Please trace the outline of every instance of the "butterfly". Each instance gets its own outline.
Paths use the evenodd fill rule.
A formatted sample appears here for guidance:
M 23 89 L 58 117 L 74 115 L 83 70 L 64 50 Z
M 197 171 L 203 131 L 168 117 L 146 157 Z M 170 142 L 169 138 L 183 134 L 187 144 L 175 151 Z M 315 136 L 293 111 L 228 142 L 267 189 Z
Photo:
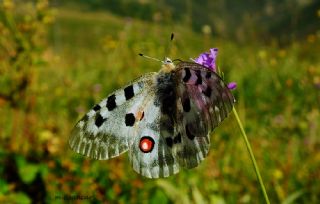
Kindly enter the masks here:
M 76 125 L 72 131 L 69 141 L 70 148 L 80 154 L 98 160 L 105 160 L 116 157 L 125 152 L 129 151 L 129 160 L 134 170 L 138 173 L 149 178 L 167 177 L 177 173 L 183 168 L 195 168 L 207 156 L 210 146 L 210 134 L 228 115 L 232 109 L 235 102 L 234 97 L 220 76 L 213 71 L 199 64 L 192 62 L 180 61 L 175 65 L 170 59 L 166 57 L 159 72 L 148 73 L 138 78 L 124 87 L 115 91 L 92 108 Z

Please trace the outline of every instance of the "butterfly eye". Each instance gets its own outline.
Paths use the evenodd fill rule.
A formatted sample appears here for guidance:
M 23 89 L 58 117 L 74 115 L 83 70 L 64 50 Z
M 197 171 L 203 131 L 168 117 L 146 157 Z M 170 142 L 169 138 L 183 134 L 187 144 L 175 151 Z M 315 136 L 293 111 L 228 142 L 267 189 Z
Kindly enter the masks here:
M 154 143 L 155 143 L 153 139 L 154 138 L 152 138 L 149 136 L 144 136 L 140 139 L 140 143 L 139 146 L 140 150 L 144 153 L 148 153 L 152 151 L 154 147 Z
M 172 63 L 172 60 L 170 58 L 166 57 L 163 62 L 166 64 L 168 64 Z

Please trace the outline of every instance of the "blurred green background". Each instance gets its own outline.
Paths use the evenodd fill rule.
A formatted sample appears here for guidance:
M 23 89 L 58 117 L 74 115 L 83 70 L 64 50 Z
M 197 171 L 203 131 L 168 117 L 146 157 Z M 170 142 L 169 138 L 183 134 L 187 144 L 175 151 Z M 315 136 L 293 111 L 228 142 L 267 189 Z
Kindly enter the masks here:
M 109 203 L 258 203 L 264 202 L 247 150 L 233 114 L 212 134 L 212 144 L 208 157 L 195 169 L 183 171 L 166 179 L 146 179 L 135 173 L 130 165 L 126 154 L 108 161 L 97 161 L 82 157 L 71 151 L 67 144 L 70 131 L 77 121 L 95 104 L 111 92 L 144 73 L 159 70 L 159 63 L 140 58 L 138 52 L 161 58 L 165 56 L 187 60 L 213 47 L 219 48 L 218 65 L 225 75 L 226 81 L 237 81 L 238 87 L 234 92 L 237 101 L 236 106 L 248 135 L 272 203 L 320 203 L 320 59 L 320 0 L 289 0 L 285 1 L 267 0 L 217 1 L 167 0 L 154 1 L 146 0 L 80 0 L 58 1 L 36 0 L 32 1 L 14 0 L 0 0 L 0 203 L 64 203 L 70 201 L 78 203 L 104 202 Z M 176 37 L 169 53 L 165 53 L 169 43 L 169 36 L 173 31 Z

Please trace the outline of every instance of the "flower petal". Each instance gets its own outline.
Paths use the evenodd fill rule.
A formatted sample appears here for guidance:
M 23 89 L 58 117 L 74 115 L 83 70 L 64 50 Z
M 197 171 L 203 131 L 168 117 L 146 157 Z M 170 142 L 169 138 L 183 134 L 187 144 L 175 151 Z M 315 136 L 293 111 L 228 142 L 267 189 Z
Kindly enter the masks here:
M 235 82 L 231 82 L 226 86 L 231 90 L 232 90 L 236 89 L 237 85 Z
M 216 48 L 212 48 L 211 47 L 210 52 L 206 52 L 199 55 L 199 57 L 194 60 L 195 62 L 204 66 L 212 70 L 212 71 L 216 71 L 216 64 L 215 64 L 218 51 L 218 49 Z
M 216 72 L 216 60 L 218 52 L 218 49 L 216 48 L 211 48 L 209 52 L 201 53 L 198 58 L 197 58 L 193 61 L 195 62 L 202 65 L 215 72 Z M 236 89 L 237 85 L 236 82 L 231 82 L 226 86 L 231 90 L 232 90 Z

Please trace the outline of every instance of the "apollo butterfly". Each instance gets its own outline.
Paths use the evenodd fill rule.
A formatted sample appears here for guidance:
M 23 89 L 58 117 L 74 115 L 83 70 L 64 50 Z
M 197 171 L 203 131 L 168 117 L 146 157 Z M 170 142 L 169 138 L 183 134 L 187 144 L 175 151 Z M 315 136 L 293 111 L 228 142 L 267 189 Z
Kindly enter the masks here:
M 193 62 L 180 61 L 175 65 L 170 59 L 166 58 L 159 72 L 146 74 L 130 83 L 123 88 L 115 91 L 95 106 L 77 123 L 72 132 L 69 142 L 71 149 L 80 154 L 99 160 L 106 160 L 117 156 L 129 150 L 129 158 L 134 170 L 145 177 L 153 178 L 166 177 L 178 173 L 181 168 L 195 168 L 207 156 L 210 145 L 210 134 L 228 115 L 232 109 L 235 100 L 229 89 L 219 75 L 206 67 Z

